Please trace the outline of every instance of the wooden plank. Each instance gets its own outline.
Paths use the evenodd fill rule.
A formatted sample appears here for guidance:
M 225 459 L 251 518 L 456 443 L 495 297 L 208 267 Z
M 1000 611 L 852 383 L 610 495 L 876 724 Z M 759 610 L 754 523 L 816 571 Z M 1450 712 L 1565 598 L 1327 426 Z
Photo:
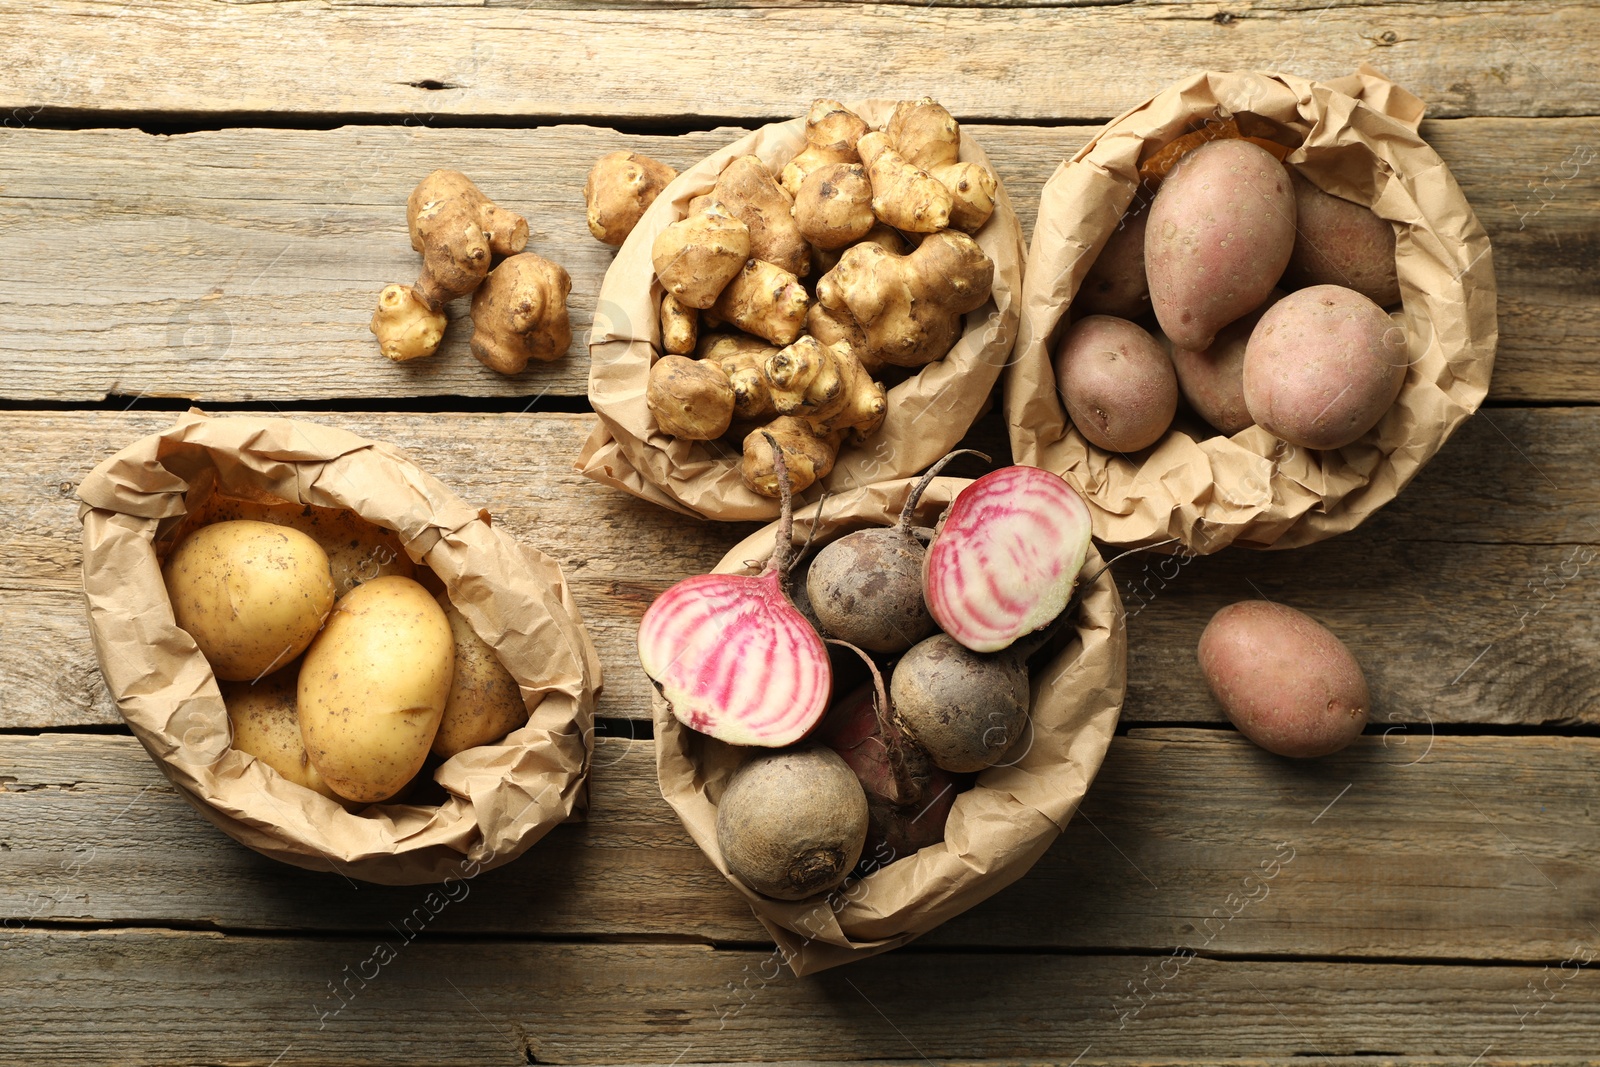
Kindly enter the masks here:
M 1545 961 L 1565 957 L 1575 941 L 1600 945 L 1589 925 L 1600 876 L 1590 858 L 1600 742 L 1593 738 L 1372 736 L 1330 760 L 1295 764 L 1266 755 L 1229 731 L 1140 730 L 1115 740 L 1080 814 L 1025 879 L 921 939 L 922 946 L 1139 952 L 1200 951 L 1206 955 L 1435 960 Z M 0 912 L 15 927 L 91 923 L 278 932 L 381 933 L 408 915 L 425 889 L 360 885 L 276 863 L 231 842 L 194 814 L 130 737 L 53 734 L 0 737 Z M 443 934 L 555 938 L 673 938 L 725 943 L 768 941 L 743 901 L 701 854 L 658 793 L 650 740 L 602 739 L 598 745 L 587 821 L 560 827 L 519 861 L 471 881 L 470 894 L 429 927 Z
M 0 107 L 29 118 L 35 110 L 323 115 L 582 116 L 763 118 L 796 113 L 819 88 L 839 97 L 916 96 L 933 90 L 957 115 L 1028 120 L 1109 117 L 1197 69 L 1287 69 L 1317 78 L 1347 74 L 1362 61 L 1373 61 L 1445 116 L 1583 114 L 1600 94 L 1600 76 L 1587 45 L 1600 31 L 1600 12 L 1585 4 L 1449 2 L 1424 5 L 1295 7 L 1230 10 L 1181 4 L 1101 8 L 984 8 L 965 11 L 892 5 L 830 7 L 825 18 L 795 7 L 694 10 L 484 8 L 434 4 L 333 7 L 300 3 L 219 5 L 193 0 L 150 6 L 115 0 L 77 0 L 43 11 L 11 1 L 0 8 L 0 17 L 15 27 L 0 46 Z M 195 41 L 227 42 L 225 63 Z M 773 78 L 775 61 L 806 78 Z
M 1394 1064 L 1413 1054 L 1465 1064 L 1493 1049 L 1495 1061 L 1591 1057 L 1600 1013 L 1600 980 L 1581 968 L 1544 1011 L 1519 1023 L 1516 1011 L 1545 972 L 1533 967 L 1190 961 L 1162 998 L 1119 1026 L 1116 992 L 1144 961 L 1128 957 L 963 953 L 931 955 L 904 951 L 798 981 L 777 973 L 771 954 L 690 946 L 455 942 L 432 937 L 301 940 L 127 931 L 12 933 L 3 939 L 10 988 L 0 1007 L 0 1047 L 13 1062 L 332 1064 L 368 1062 L 435 1064 L 797 1062 L 855 1060 L 1043 1060 L 1084 1064 L 1173 1062 L 1172 1051 L 1209 1063 L 1362 1055 Z
M 0 281 L 8 328 L 0 334 L 0 395 L 13 400 L 85 401 L 113 395 L 186 397 L 202 402 L 434 396 L 521 398 L 586 395 L 588 362 L 585 344 L 595 300 L 613 252 L 588 236 L 580 188 L 594 157 L 626 145 L 683 168 L 742 133 L 732 128 L 663 138 L 574 125 L 527 130 L 430 129 L 393 126 L 333 130 L 233 130 L 160 138 L 133 131 L 0 130 L 0 256 L 11 265 Z M 1492 397 L 1544 401 L 1600 399 L 1600 296 L 1589 265 L 1600 234 L 1600 187 L 1593 180 L 1600 119 L 1474 119 L 1429 122 L 1423 130 L 1451 166 L 1494 240 L 1500 289 L 1501 344 Z M 463 299 L 439 356 L 400 366 L 381 358 L 367 326 L 378 290 L 390 281 L 414 279 L 419 264 L 405 234 L 404 202 L 416 179 L 439 165 L 464 168 L 504 203 L 526 213 L 534 229 L 530 247 L 566 265 L 574 279 L 571 308 L 576 337 L 566 358 L 507 378 L 484 369 L 466 350 L 470 327 Z M 1029 234 L 1043 183 L 1097 128 L 977 126 L 971 132 L 991 153 Z
M 1224 603 L 1265 594 L 1321 615 L 1347 640 L 1365 666 L 1377 700 L 1376 722 L 1600 723 L 1600 647 L 1590 621 L 1600 597 L 1595 575 L 1600 519 L 1590 487 L 1600 416 L 1594 409 L 1494 409 L 1472 419 L 1399 500 L 1354 533 L 1293 553 L 1232 552 L 1180 564 L 1171 558 L 1125 560 L 1117 569 L 1130 615 L 1130 693 L 1124 719 L 1137 722 L 1221 721 L 1195 667 L 1193 649 L 1206 619 Z M 607 672 L 599 711 L 608 717 L 647 718 L 649 688 L 635 658 L 635 631 L 645 606 L 673 580 L 709 569 L 752 526 L 693 523 L 579 477 L 569 466 L 593 420 L 579 415 L 429 415 L 312 413 L 309 418 L 401 445 L 471 502 L 487 507 L 507 529 L 561 561 Z M 117 722 L 91 653 L 79 585 L 79 532 L 72 490 L 95 463 L 139 436 L 170 425 L 171 416 L 156 412 L 9 412 L 0 414 L 0 438 L 12 443 L 0 461 L 0 528 L 12 551 L 0 560 L 0 638 L 17 653 L 0 661 L 0 729 Z M 1003 458 L 997 416 L 991 415 L 968 438 Z

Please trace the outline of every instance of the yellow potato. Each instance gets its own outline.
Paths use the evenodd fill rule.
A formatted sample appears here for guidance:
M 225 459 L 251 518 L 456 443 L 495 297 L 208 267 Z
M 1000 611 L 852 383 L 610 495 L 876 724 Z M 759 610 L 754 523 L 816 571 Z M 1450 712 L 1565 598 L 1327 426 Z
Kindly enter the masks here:
M 219 496 L 208 501 L 206 514 L 210 522 L 247 519 L 272 523 L 300 530 L 318 543 L 328 555 L 337 597 L 342 597 L 363 582 L 386 575 L 413 576 L 415 568 L 396 535 L 347 509 L 305 505 L 284 501 L 271 502 Z
M 253 680 L 293 660 L 312 642 L 336 598 L 327 555 L 312 538 L 296 530 L 246 519 L 201 526 L 177 545 L 162 568 L 176 623 L 191 635 L 220 680 Z
M 440 723 L 453 679 L 455 646 L 446 614 L 420 584 L 406 577 L 386 576 L 364 583 L 339 601 L 325 628 L 307 652 L 299 674 L 298 703 L 301 728 L 308 756 L 332 789 L 352 801 L 373 802 L 389 799 L 403 787 L 423 765 Z
M 223 683 L 221 690 L 232 728 L 233 747 L 266 763 L 291 782 L 336 800 L 341 799 L 325 782 L 306 754 L 296 710 L 297 670 L 285 669 L 254 683 L 242 682 Z
M 441 594 L 437 599 L 447 616 L 454 640 L 454 677 L 441 723 L 432 745 L 434 754 L 448 758 L 463 750 L 499 740 L 512 730 L 527 724 L 528 713 L 516 681 L 501 663 L 493 649 L 477 635 L 463 615 Z

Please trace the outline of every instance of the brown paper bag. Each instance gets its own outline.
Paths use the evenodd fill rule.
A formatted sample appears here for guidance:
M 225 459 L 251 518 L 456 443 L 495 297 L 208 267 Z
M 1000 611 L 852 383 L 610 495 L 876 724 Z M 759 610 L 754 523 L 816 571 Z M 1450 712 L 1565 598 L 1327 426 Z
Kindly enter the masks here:
M 575 810 L 593 748 L 593 712 L 601 668 L 558 565 L 536 550 L 518 544 L 394 447 L 313 423 L 277 418 L 208 418 L 191 412 L 163 433 L 143 438 L 97 466 L 78 489 L 84 533 L 83 577 L 93 639 L 103 674 L 123 716 L 160 768 L 202 815 L 240 843 L 287 863 L 384 884 L 418 884 L 467 877 L 511 861 Z M 465 751 L 439 765 L 434 777 L 449 798 L 439 806 L 388 802 L 353 813 L 321 795 L 293 784 L 230 745 L 230 726 L 214 674 L 188 634 L 176 626 L 158 563 L 174 531 L 212 490 L 246 496 L 263 493 L 294 502 L 349 509 L 396 533 L 413 560 L 427 565 L 445 585 L 452 601 L 518 681 L 531 718 L 501 742 Z
M 738 157 L 755 153 L 776 172 L 804 145 L 804 119 L 765 126 L 702 160 L 667 187 L 630 234 L 605 276 L 589 341 L 591 360 L 589 398 L 600 422 L 584 446 L 577 468 L 591 478 L 684 513 L 720 520 L 767 520 L 778 515 L 779 502 L 747 490 L 739 476 L 740 449 L 724 441 L 701 442 L 676 439 L 659 431 L 644 402 L 648 371 L 660 351 L 659 304 L 662 293 L 650 260 L 653 240 L 668 225 L 686 216 L 688 200 L 710 190 L 726 164 Z M 991 301 L 966 317 L 964 332 L 950 353 L 889 390 L 886 422 L 863 445 L 843 447 L 831 475 L 805 494 L 813 497 L 914 474 L 952 450 L 984 408 L 1015 341 L 1024 251 L 1020 226 L 1001 182 L 995 213 L 974 237 L 996 266 Z M 887 123 L 895 101 L 869 100 L 849 106 L 871 126 Z M 961 160 L 989 162 L 970 136 L 962 133 Z
M 1301 546 L 1353 528 L 1397 494 L 1486 396 L 1496 343 L 1495 287 L 1488 238 L 1443 162 L 1416 133 L 1423 104 L 1365 65 L 1357 74 L 1321 85 L 1288 75 L 1208 72 L 1183 80 L 1111 122 L 1047 181 L 1029 255 L 1016 357 L 1002 388 L 1015 460 L 1063 474 L 1091 506 L 1096 537 L 1114 544 L 1145 544 L 1177 536 L 1189 552 L 1209 553 L 1234 543 L 1256 548 Z M 1294 448 L 1255 426 L 1232 436 L 1197 437 L 1176 426 L 1151 448 L 1130 458 L 1091 446 L 1070 426 L 1056 390 L 1051 354 L 1067 324 L 1068 304 L 1136 193 L 1139 162 L 1192 127 L 1234 115 L 1250 115 L 1277 125 L 1286 142 L 1300 145 L 1286 156 L 1303 176 L 1330 193 L 1361 203 L 1397 225 L 1397 262 L 1410 367 L 1398 400 L 1375 428 L 1350 447 L 1324 452 Z
M 942 843 L 888 864 L 862 879 L 850 878 L 837 891 L 798 902 L 782 902 L 758 894 L 731 877 L 719 850 L 715 826 L 718 801 L 744 752 L 682 726 L 658 694 L 654 702 L 658 778 L 663 793 L 701 849 L 743 895 L 778 945 L 778 955 L 800 976 L 899 947 L 989 897 L 1024 875 L 1066 826 L 1102 762 L 1120 712 L 1126 685 L 1126 637 L 1120 600 L 1109 570 L 1088 587 L 1065 649 L 1032 677 L 1030 728 L 999 764 L 980 773 L 974 786 L 957 797 Z M 796 514 L 795 537 L 804 540 L 816 525 L 815 543 L 821 545 L 857 528 L 894 523 L 915 479 L 901 479 L 826 498 L 820 525 L 815 504 Z M 755 573 L 773 553 L 776 524 L 753 534 L 728 552 L 715 571 Z M 919 502 L 918 521 L 930 526 L 969 480 L 936 477 Z M 1103 565 L 1092 547 L 1081 574 L 1094 575 Z

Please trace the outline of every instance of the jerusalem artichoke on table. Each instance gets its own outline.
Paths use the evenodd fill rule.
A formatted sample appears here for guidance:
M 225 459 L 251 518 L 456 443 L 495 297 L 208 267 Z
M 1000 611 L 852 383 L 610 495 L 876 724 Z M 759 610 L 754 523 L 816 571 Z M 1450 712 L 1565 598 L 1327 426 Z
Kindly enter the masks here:
M 489 368 L 503 374 L 517 374 L 532 360 L 550 362 L 564 355 L 573 340 L 567 306 L 572 281 L 565 268 L 533 253 L 523 253 L 506 258 L 492 271 L 474 294 L 470 306 L 475 329 L 469 345 L 474 356 Z

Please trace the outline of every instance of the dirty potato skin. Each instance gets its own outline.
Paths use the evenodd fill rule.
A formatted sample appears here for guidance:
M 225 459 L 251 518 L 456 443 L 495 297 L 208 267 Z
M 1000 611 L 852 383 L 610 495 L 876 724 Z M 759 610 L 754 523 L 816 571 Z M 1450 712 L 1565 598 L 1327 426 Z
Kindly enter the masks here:
M 1370 693 L 1361 668 L 1347 647 L 1331 632 L 1306 614 L 1284 605 L 1258 600 L 1235 603 L 1217 611 L 1203 632 L 1198 647 L 1199 665 L 1208 685 L 1231 722 L 1250 740 L 1275 755 L 1299 758 L 1323 756 L 1347 747 L 1361 732 L 1369 717 Z
M 1178 346 L 1196 350 L 1208 348 L 1218 330 L 1261 304 L 1282 275 L 1295 242 L 1295 201 L 1287 169 L 1263 148 L 1244 140 L 1219 140 L 1204 144 L 1185 155 L 1162 183 L 1149 209 L 1144 260 L 1152 307 L 1164 333 Z
M 837 753 L 818 744 L 756 755 L 736 771 L 719 801 L 716 824 L 719 849 L 731 874 L 760 894 L 782 900 L 801 900 L 839 885 L 859 861 L 868 830 L 869 812 L 866 795 L 854 772 Z
M 454 643 L 448 618 L 425 588 L 411 579 L 386 576 L 364 584 L 339 601 L 323 632 L 307 651 L 299 676 L 298 701 L 302 733 L 309 758 L 333 790 L 351 801 L 374 802 L 388 799 L 401 790 L 421 767 L 434 740 L 450 692 L 454 669 Z
M 336 599 L 342 597 L 363 582 L 389 574 L 412 577 L 416 570 L 396 534 L 372 523 L 350 510 L 286 502 L 271 502 L 216 496 L 207 504 L 206 521 L 215 522 L 246 519 L 290 527 L 310 536 L 326 552 L 333 579 Z
M 1297 236 L 1284 279 L 1294 288 L 1325 284 L 1343 285 L 1360 293 L 1384 308 L 1401 302 L 1396 263 L 1396 237 L 1393 225 L 1366 207 L 1323 191 L 1297 172 L 1291 171 L 1296 202 Z
M 513 730 L 526 724 L 529 716 L 517 682 L 505 668 L 492 648 L 478 636 L 466 619 L 443 594 L 437 598 L 448 619 L 454 642 L 454 672 L 448 698 L 431 750 L 446 759 L 467 749 L 497 741 Z
M 1405 331 L 1371 300 L 1345 287 L 1326 285 L 1295 291 L 1271 307 L 1258 321 L 1247 343 L 1243 367 L 1243 387 L 1247 406 L 1254 421 L 1280 439 L 1297 446 L 1322 450 L 1340 448 L 1359 440 L 1381 420 L 1397 398 L 1407 373 Z
M 192 532 L 177 545 L 162 568 L 176 624 L 190 634 L 220 680 L 253 680 L 294 659 L 311 643 L 334 604 L 334 586 L 327 554 L 310 536 L 297 530 L 251 520 L 211 523 Z
M 1230 436 L 1254 425 L 1245 401 L 1243 382 L 1244 355 L 1251 332 L 1268 309 L 1285 295 L 1281 290 L 1274 289 L 1262 307 L 1221 329 L 1209 350 L 1195 351 L 1173 347 L 1171 357 L 1183 397 L 1200 417 L 1223 434 Z
M 1058 388 L 1069 417 L 1086 439 L 1100 448 L 1119 453 L 1138 451 L 1155 443 L 1169 428 L 1177 409 L 1178 385 L 1173 363 L 1161 345 L 1139 325 L 1111 316 L 1091 315 L 1073 324 L 1060 341 L 1054 363 Z
M 1083 281 L 1073 302 L 1073 311 L 1078 314 L 1105 314 L 1127 319 L 1136 319 L 1150 312 L 1150 296 L 1144 261 L 1145 236 L 1149 215 L 1146 203 L 1137 203 L 1131 206 L 1105 244 Z
M 271 767 L 289 781 L 335 800 L 342 800 L 325 782 L 306 754 L 296 710 L 298 669 L 290 667 L 255 682 L 223 682 L 220 687 L 231 725 L 233 747 L 254 757 Z

